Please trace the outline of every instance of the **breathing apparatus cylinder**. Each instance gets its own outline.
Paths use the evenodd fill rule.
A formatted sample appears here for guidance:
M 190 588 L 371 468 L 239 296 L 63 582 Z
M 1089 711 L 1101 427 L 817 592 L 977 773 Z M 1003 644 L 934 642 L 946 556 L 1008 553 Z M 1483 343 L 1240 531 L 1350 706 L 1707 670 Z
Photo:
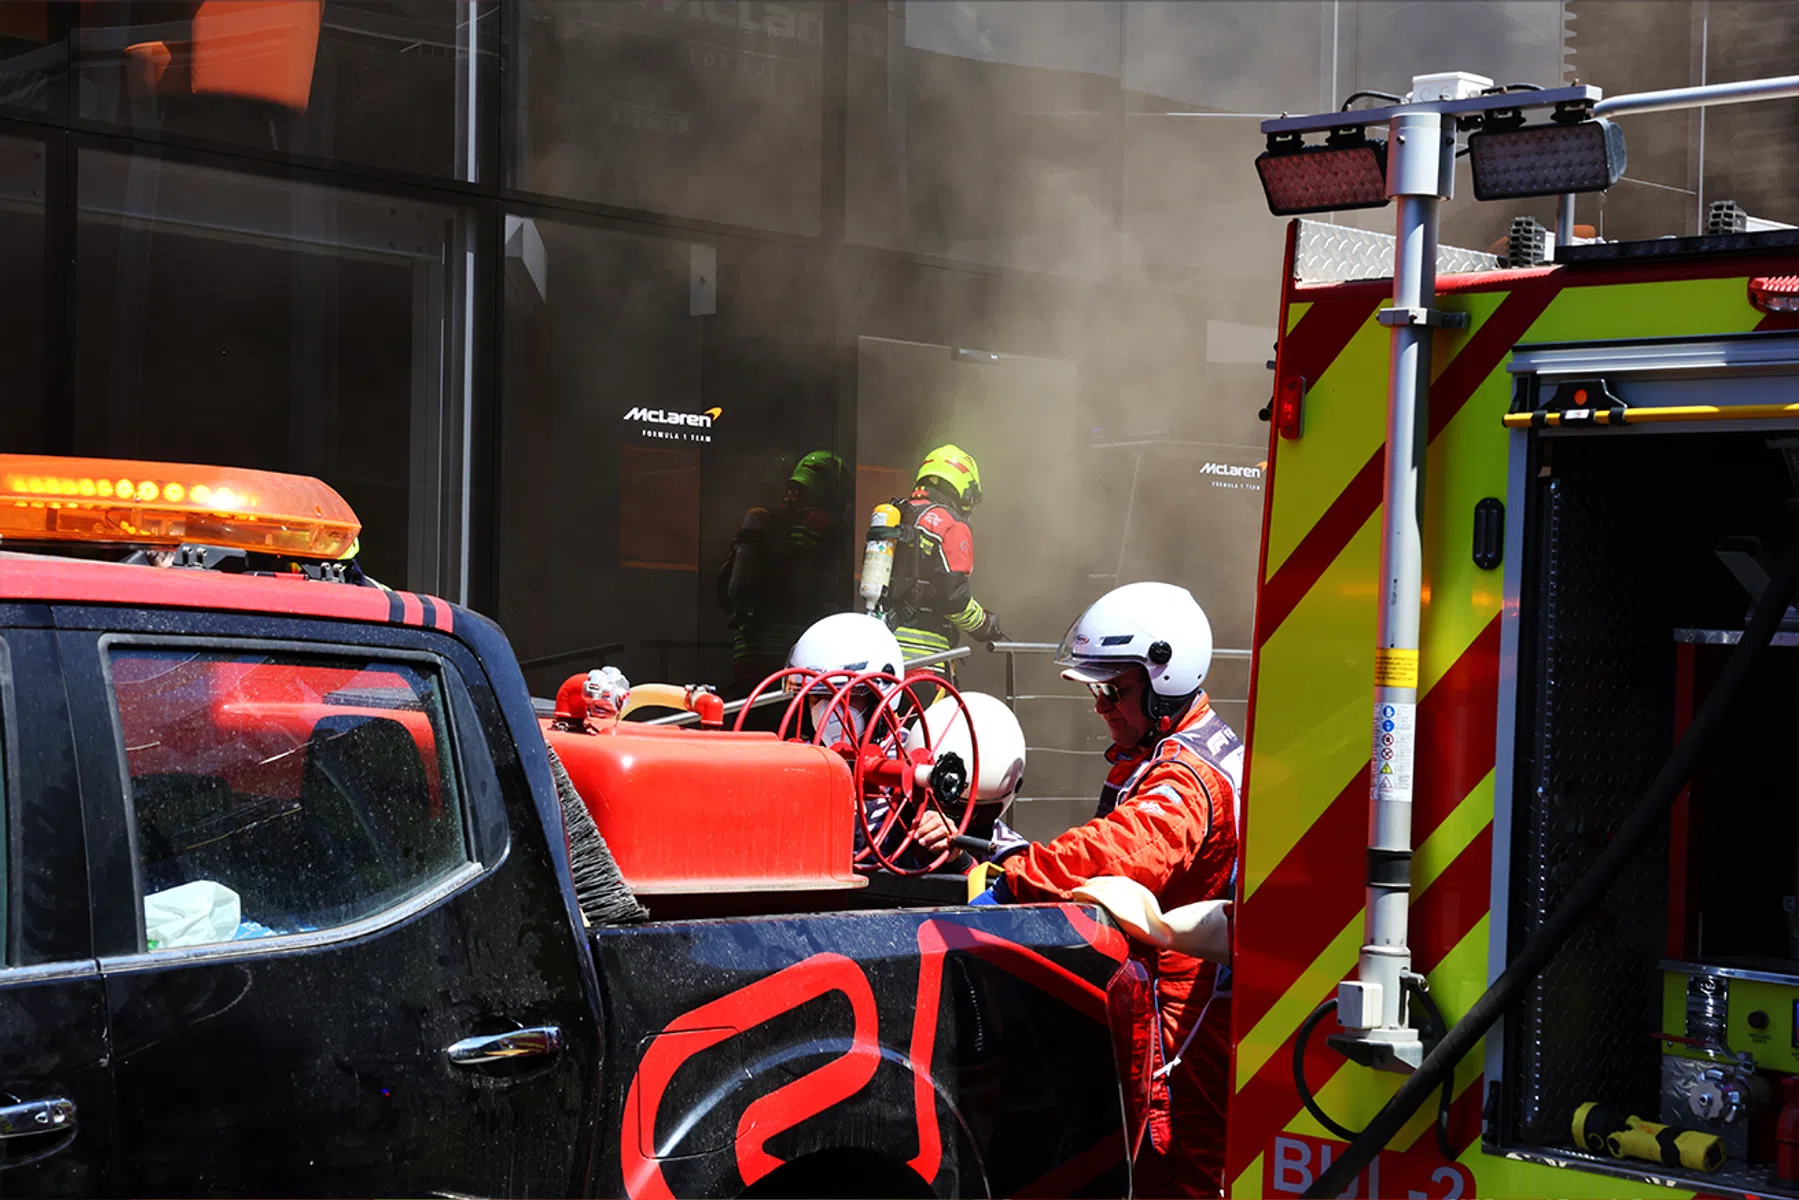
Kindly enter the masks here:
M 896 505 L 885 503 L 876 507 L 871 515 L 859 590 L 866 612 L 871 614 L 875 612 L 892 577 L 896 541 L 900 535 L 901 515 Z

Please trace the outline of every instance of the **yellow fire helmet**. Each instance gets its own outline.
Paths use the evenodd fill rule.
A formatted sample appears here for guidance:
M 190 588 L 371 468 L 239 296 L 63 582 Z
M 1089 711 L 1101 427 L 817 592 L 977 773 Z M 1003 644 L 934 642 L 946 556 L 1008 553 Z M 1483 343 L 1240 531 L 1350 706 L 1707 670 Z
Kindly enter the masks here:
M 971 508 L 979 503 L 982 495 L 979 468 L 973 456 L 954 444 L 947 444 L 929 451 L 919 469 L 916 482 L 923 483 L 929 479 L 939 480 L 953 491 L 960 499 L 964 507 Z

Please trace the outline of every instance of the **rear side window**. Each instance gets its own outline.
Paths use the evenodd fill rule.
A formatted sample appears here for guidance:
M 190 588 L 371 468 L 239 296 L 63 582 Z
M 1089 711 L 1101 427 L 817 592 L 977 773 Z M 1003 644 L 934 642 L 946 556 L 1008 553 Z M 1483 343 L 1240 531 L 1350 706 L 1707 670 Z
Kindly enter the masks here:
M 152 951 L 328 929 L 361 920 L 400 904 L 470 862 L 440 678 L 434 669 L 419 663 L 281 652 L 115 646 L 109 653 L 110 674 L 127 765 L 134 818 L 146 948 Z

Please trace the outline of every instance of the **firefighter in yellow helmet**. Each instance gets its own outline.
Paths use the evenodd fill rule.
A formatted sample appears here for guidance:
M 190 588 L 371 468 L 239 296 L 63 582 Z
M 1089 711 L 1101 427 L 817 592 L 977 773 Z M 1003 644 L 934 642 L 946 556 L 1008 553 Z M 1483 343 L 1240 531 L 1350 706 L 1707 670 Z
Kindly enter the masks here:
M 971 588 L 975 551 L 968 517 L 982 497 L 979 467 L 972 455 L 950 443 L 929 452 L 918 470 L 915 488 L 909 497 L 891 502 L 900 512 L 891 579 L 878 607 L 909 659 L 949 650 L 959 643 L 961 633 L 986 643 L 1005 640 L 995 614 L 976 601 Z

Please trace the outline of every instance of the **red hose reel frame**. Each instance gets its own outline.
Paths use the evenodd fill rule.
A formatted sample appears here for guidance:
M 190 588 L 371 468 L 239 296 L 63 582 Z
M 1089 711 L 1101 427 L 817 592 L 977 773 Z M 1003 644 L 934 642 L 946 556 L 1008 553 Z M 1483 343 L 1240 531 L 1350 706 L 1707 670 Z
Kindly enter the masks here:
M 830 694 L 808 741 L 840 753 L 850 764 L 857 794 L 857 820 L 863 843 L 853 859 L 858 867 L 875 867 L 899 875 L 922 875 L 936 871 L 958 853 L 953 844 L 923 866 L 907 866 L 903 860 L 916 841 L 919 822 L 926 812 L 935 810 L 958 835 L 966 833 L 977 802 L 971 796 L 963 803 L 960 818 L 952 817 L 929 782 L 920 779 L 920 768 L 934 767 L 936 757 L 932 732 L 922 716 L 928 707 L 916 689 L 929 687 L 954 700 L 969 733 L 970 758 L 967 787 L 971 794 L 980 777 L 978 742 L 972 714 L 959 691 L 939 675 L 921 671 L 903 677 L 887 672 L 823 672 L 795 666 L 768 676 L 751 692 L 733 727 L 740 731 L 758 699 L 777 683 L 792 693 L 776 732 L 784 740 L 798 740 L 807 700 Z M 910 751 L 905 747 L 906 719 L 915 716 L 923 745 Z M 854 740 L 825 741 L 826 730 L 857 731 Z M 856 706 L 873 695 L 881 697 L 871 713 L 861 714 Z

